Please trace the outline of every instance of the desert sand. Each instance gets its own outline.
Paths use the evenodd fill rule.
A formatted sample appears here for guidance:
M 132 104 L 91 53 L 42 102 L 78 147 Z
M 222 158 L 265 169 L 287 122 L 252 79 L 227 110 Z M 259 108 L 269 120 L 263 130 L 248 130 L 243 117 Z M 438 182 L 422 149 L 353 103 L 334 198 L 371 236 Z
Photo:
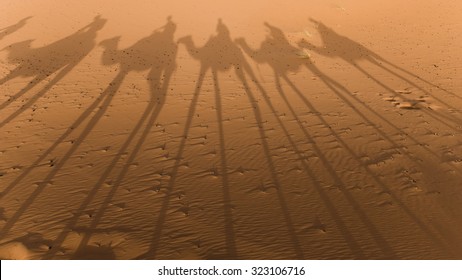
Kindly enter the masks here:
M 397 1 L 355 0 L 156 1 L 103 1 L 1 0 L 0 12 L 0 259 L 462 259 L 462 20 L 462 2 L 457 0 Z

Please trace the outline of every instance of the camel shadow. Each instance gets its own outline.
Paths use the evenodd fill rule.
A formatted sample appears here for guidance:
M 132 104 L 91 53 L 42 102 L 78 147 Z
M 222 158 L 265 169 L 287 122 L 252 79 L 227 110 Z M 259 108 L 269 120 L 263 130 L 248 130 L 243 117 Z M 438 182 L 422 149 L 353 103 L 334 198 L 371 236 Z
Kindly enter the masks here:
M 439 96 L 432 93 L 428 90 L 417 83 L 417 81 L 438 90 L 440 90 L 456 98 L 462 99 L 462 97 L 442 88 L 439 86 L 395 64 L 369 49 L 359 43 L 337 33 L 333 29 L 318 21 L 310 19 L 316 26 L 322 41 L 322 46 L 317 46 L 303 39 L 298 44 L 299 47 L 308 49 L 326 57 L 342 59 L 391 94 L 400 98 L 405 102 L 401 108 L 408 109 L 418 109 L 439 122 L 453 129 L 461 124 L 462 120 L 454 116 L 442 113 L 428 108 L 422 105 L 423 100 L 419 98 L 415 99 L 409 98 L 405 93 L 400 90 L 395 90 L 368 71 L 358 63 L 364 61 L 375 66 L 406 84 L 418 90 L 442 104 L 452 111 L 461 111 L 453 106 Z
M 0 79 L 0 85 L 19 77 L 33 78 L 26 86 L 10 97 L 0 105 L 0 110 L 4 109 L 50 76 L 55 75 L 45 86 L 22 104 L 18 109 L 2 120 L 0 120 L 0 129 L 29 108 L 50 89 L 61 80 L 81 61 L 89 54 L 96 44 L 96 40 L 97 32 L 103 28 L 107 20 L 97 16 L 92 22 L 71 35 L 45 46 L 36 48 L 32 47 L 33 40 L 28 40 L 12 44 L 2 50 L 8 51 L 8 62 L 17 66 L 4 77 Z

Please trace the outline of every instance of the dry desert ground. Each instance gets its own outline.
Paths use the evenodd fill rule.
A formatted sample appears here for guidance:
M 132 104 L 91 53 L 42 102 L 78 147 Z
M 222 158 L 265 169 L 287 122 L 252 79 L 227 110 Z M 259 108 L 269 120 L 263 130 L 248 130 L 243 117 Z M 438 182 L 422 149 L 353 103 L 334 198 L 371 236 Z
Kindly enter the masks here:
M 0 0 L 0 259 L 462 259 L 462 0 L 399 0 L 276 0 L 194 1 L 172 0 L 102 1 Z

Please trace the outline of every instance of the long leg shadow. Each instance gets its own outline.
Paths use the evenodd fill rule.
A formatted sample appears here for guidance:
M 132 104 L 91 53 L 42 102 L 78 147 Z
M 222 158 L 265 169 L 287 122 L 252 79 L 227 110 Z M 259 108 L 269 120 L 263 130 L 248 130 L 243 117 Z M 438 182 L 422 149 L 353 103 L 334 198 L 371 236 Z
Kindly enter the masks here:
M 385 139 L 390 143 L 402 154 L 406 156 L 411 160 L 420 165 L 420 159 L 413 156 L 411 153 L 404 149 L 384 132 L 380 128 L 377 124 L 368 119 L 368 117 L 363 113 L 349 100 L 345 97 L 347 96 L 353 99 L 370 113 L 400 133 L 406 135 L 406 137 L 435 158 L 441 159 L 440 155 L 431 150 L 416 138 L 400 129 L 400 128 L 367 105 L 364 101 L 361 100 L 345 87 L 325 74 L 318 68 L 311 63 L 306 63 L 305 65 L 309 71 L 319 76 L 325 85 L 340 98 L 363 119 L 381 135 Z M 299 97 L 304 95 L 292 85 L 291 87 L 298 92 Z M 454 168 L 454 170 L 458 171 L 457 167 L 450 163 L 445 163 Z
M 232 217 L 231 200 L 229 181 L 228 176 L 225 140 L 225 136 L 223 122 L 223 110 L 221 98 L 221 91 L 219 85 L 218 74 L 216 70 L 212 70 L 213 77 L 215 90 L 216 109 L 219 134 L 220 149 L 221 159 L 221 173 L 223 188 L 223 195 L 224 209 L 226 241 L 227 247 L 229 250 L 229 256 L 234 258 L 237 256 L 236 249 L 236 245 L 234 239 L 234 229 Z
M 343 94 L 347 95 L 352 98 L 372 114 L 380 119 L 401 133 L 405 133 L 399 128 L 363 102 L 342 85 L 321 72 L 317 67 L 310 63 L 306 63 L 305 66 L 312 72 L 319 76 L 328 87 L 347 104 L 362 118 L 370 125 L 385 139 L 400 151 L 400 153 L 406 156 L 416 164 L 421 165 L 421 160 L 415 157 L 406 150 L 402 148 L 375 124 L 372 122 L 347 99 Z M 428 237 L 434 244 L 436 244 L 447 252 L 457 255 L 457 250 L 442 240 L 399 198 L 380 178 L 373 173 L 367 165 L 361 163 L 361 159 L 343 142 L 342 144 L 371 176 L 381 188 L 383 192 L 389 194 L 393 200 Z M 439 159 L 439 155 L 432 151 L 412 136 L 406 133 L 407 138 L 408 138 L 421 147 L 428 153 Z M 302 94 L 299 90 L 298 93 L 301 97 Z M 296 86 L 292 85 L 293 89 Z
M 296 113 L 289 102 L 282 88 L 279 77 L 276 77 L 276 86 L 279 93 L 287 106 L 296 120 L 306 139 L 313 144 L 314 151 L 319 157 L 329 173 L 335 184 L 347 199 L 354 210 L 366 226 L 372 237 L 381 249 L 383 251 L 385 258 L 396 258 L 395 254 L 388 243 L 373 223 L 365 213 L 365 212 L 360 205 L 348 191 L 346 187 L 335 170 L 321 150 L 317 145 L 313 138 L 303 125 L 300 119 L 298 118 Z M 344 234 L 347 234 L 346 226 L 344 224 L 340 224 Z M 352 250 L 356 254 L 363 251 L 357 247 Z M 285 74 L 283 78 L 286 82 L 291 84 L 291 82 Z M 309 169 L 305 161 L 301 160 L 301 161 L 305 166 L 305 170 Z M 350 244 L 356 244 L 352 242 L 353 238 L 349 236 Z M 364 255 L 360 254 L 358 258 L 364 258 Z M 339 223 L 341 219 L 337 218 L 337 222 Z M 322 195 L 326 197 L 326 194 Z M 333 213 L 335 210 L 331 210 Z
M 97 98 L 93 102 L 77 119 L 76 121 L 72 123 L 69 127 L 49 148 L 42 154 L 22 173 L 0 193 L 0 198 L 1 198 L 7 195 L 25 178 L 42 162 L 71 134 L 77 128 L 85 121 L 98 106 L 107 96 L 107 91 L 104 92 Z M 114 79 L 111 83 L 117 82 L 118 79 Z
M 39 92 L 34 95 L 18 109 L 4 119 L 0 121 L 0 129 L 21 114 L 34 104 L 40 98 L 48 92 L 48 90 L 65 77 L 77 64 L 85 58 L 96 45 L 95 41 L 97 33 L 105 25 L 106 21 L 98 16 L 91 23 L 69 36 L 43 47 L 37 48 L 32 48 L 31 45 L 32 40 L 25 41 L 13 44 L 5 48 L 9 53 L 8 59 L 12 63 L 19 65 L 0 80 L 0 85 L 18 77 L 33 77 L 32 81 L 22 89 L 0 105 L 1 111 L 43 81 L 49 76 L 57 73 L 55 77 L 48 82 Z
M 68 222 L 63 230 L 54 241 L 53 249 L 48 252 L 44 257 L 45 259 L 53 257 L 60 249 L 66 237 L 77 223 L 83 212 L 90 203 L 114 169 L 122 156 L 127 151 L 144 124 L 145 128 L 134 147 L 121 171 L 118 175 L 111 190 L 106 196 L 95 215 L 93 215 L 91 223 L 88 230 L 82 238 L 76 251 L 76 255 L 84 256 L 90 239 L 101 220 L 108 205 L 116 193 L 128 172 L 130 166 L 133 162 L 138 154 L 146 138 L 149 134 L 164 104 L 171 76 L 175 70 L 176 44 L 173 40 L 173 36 L 176 29 L 176 24 L 172 22 L 170 16 L 166 25 L 162 27 L 162 32 L 156 31 L 150 36 L 139 41 L 130 48 L 120 51 L 109 40 L 106 45 L 106 52 L 120 55 L 112 60 L 111 56 L 103 58 L 107 61 L 116 61 L 121 64 L 121 68 L 130 68 L 139 70 L 142 68 L 151 68 L 148 76 L 151 92 L 150 100 L 140 119 L 135 126 L 129 136 L 123 144 L 109 166 L 105 171 L 76 211 L 75 216 Z M 137 57 L 140 61 L 133 61 L 132 57 Z M 126 57 L 122 54 L 130 54 L 130 57 Z
M 119 88 L 127 72 L 120 72 L 114 79 L 110 86 L 106 88 L 101 97 L 102 103 L 98 110 L 88 122 L 83 131 L 75 141 L 72 146 L 67 152 L 53 167 L 52 171 L 50 171 L 44 180 L 40 183 L 23 203 L 11 218 L 9 218 L 2 230 L 0 232 L 0 239 L 4 238 L 9 231 L 36 199 L 46 188 L 48 183 L 57 175 L 60 170 L 75 152 L 89 134 L 94 128 L 98 122 L 104 115 L 108 108 L 115 94 Z M 10 190 L 15 186 L 11 185 L 7 188 Z M 54 148 L 60 143 L 55 141 Z M 30 172 L 33 167 L 32 167 L 26 171 Z M 20 181 L 15 180 L 16 185 Z M 98 103 L 96 101 L 93 105 Z M 40 158 L 44 158 L 42 155 Z M 20 177 L 24 178 L 25 176 Z
M 336 207 L 322 187 L 320 183 L 316 178 L 317 177 L 308 165 L 305 160 L 301 158 L 300 161 L 302 164 L 307 175 L 310 176 L 312 185 L 313 185 L 318 193 L 324 204 L 340 231 L 350 249 L 352 254 L 361 259 L 365 257 L 364 253 L 341 217 Z M 303 153 L 297 146 L 288 132 L 275 110 L 264 90 L 259 86 L 260 91 L 264 93 L 265 100 L 270 107 L 273 113 L 277 119 L 279 124 L 283 130 L 286 137 L 289 141 L 294 151 L 299 155 L 303 155 Z M 250 101 L 255 102 L 253 96 L 249 93 Z M 336 181 L 337 185 L 341 186 L 343 183 Z M 310 136 L 308 139 L 312 144 L 313 142 Z M 265 150 L 269 150 L 268 149 L 267 145 L 264 145 Z M 296 116 L 298 123 L 302 123 L 300 121 Z M 259 115 L 258 110 L 254 114 Z M 277 76 L 277 80 L 278 85 L 280 84 Z M 276 171 L 270 169 L 273 173 Z M 320 158 L 323 158 L 322 153 Z
M 456 98 L 461 99 L 462 99 L 462 96 L 458 95 L 455 93 L 445 89 L 440 86 L 433 83 L 420 77 L 417 75 L 393 63 L 382 57 L 377 54 L 375 54 L 375 56 L 376 60 L 371 60 L 372 64 L 373 63 L 396 76 L 399 76 L 399 74 L 392 70 L 384 66 L 383 64 L 386 64 L 398 70 L 427 84 L 428 85 L 443 91 Z M 436 99 L 439 100 L 441 99 Z
M 316 46 L 304 40 L 299 42 L 299 46 L 312 50 L 324 56 L 331 57 L 337 57 L 342 59 L 353 66 L 359 71 L 371 79 L 383 88 L 393 94 L 414 105 L 417 105 L 417 101 L 408 99 L 406 96 L 397 92 L 375 77 L 356 63 L 360 61 L 364 60 L 384 70 L 397 78 L 418 89 L 429 96 L 443 104 L 447 107 L 455 111 L 459 110 L 443 100 L 404 76 L 384 66 L 382 62 L 417 79 L 430 85 L 446 92 L 457 98 L 462 98 L 462 97 L 441 88 L 426 80 L 421 78 L 414 74 L 392 63 L 358 43 L 344 36 L 338 34 L 332 29 L 321 22 L 311 19 L 317 26 L 318 30 L 323 42 L 323 47 Z M 422 107 L 410 107 L 420 109 L 432 118 L 452 129 L 460 129 L 460 125 L 462 120 L 454 116 L 450 116 L 421 106 Z M 456 126 L 446 122 L 444 120 L 454 123 Z
M 424 108 L 421 108 L 426 112 L 428 116 L 438 121 L 448 127 L 455 130 L 460 130 L 457 127 L 445 121 L 445 120 L 454 122 L 457 125 L 462 123 L 462 120 L 455 117 L 448 116 L 437 111 L 432 110 L 428 110 Z M 353 66 L 366 76 L 388 91 L 398 96 L 407 102 L 411 104 L 417 104 L 416 101 L 409 99 L 402 94 L 398 93 L 380 80 L 373 76 L 362 67 L 356 64 Z M 436 96 L 431 96 L 436 100 L 450 108 L 456 111 L 456 109 L 447 103 Z M 413 86 L 419 89 L 428 95 L 430 95 L 428 92 L 407 79 L 405 78 L 401 78 L 406 81 Z M 372 63 L 375 65 L 381 65 L 374 61 Z M 387 68 L 382 67 L 383 70 Z
M 291 107 L 282 90 L 279 76 L 281 76 L 294 91 L 298 95 L 311 111 L 317 112 L 315 108 L 303 94 L 290 80 L 285 73 L 288 69 L 287 66 L 296 67 L 295 65 L 303 64 L 312 72 L 320 77 L 324 83 L 346 103 L 362 118 L 379 132 L 381 136 L 398 148 L 398 144 L 395 142 L 379 129 L 377 125 L 373 123 L 347 99 L 342 95 L 341 91 L 349 95 L 383 120 L 392 125 L 390 122 L 368 107 L 355 97 L 345 88 L 342 85 L 328 77 L 312 64 L 308 63 L 299 62 L 289 57 L 275 58 L 275 50 L 279 50 L 281 54 L 293 54 L 296 49 L 289 44 L 281 30 L 267 24 L 271 31 L 272 35 L 268 41 L 263 43 L 260 51 L 253 51 L 242 39 L 240 42 L 244 49 L 259 63 L 268 62 L 275 72 L 276 86 L 282 97 L 289 108 Z M 443 248 L 448 249 L 447 245 L 443 244 L 431 231 L 377 176 L 360 159 L 354 152 L 331 127 L 321 114 L 316 114 L 325 127 L 329 129 L 331 133 L 338 141 L 366 171 L 382 189 L 385 192 L 390 194 L 392 198 L 429 237 L 433 242 Z M 375 228 L 366 217 L 361 214 L 362 212 L 346 189 L 342 188 L 342 192 L 353 205 L 357 213 L 364 217 L 360 218 L 367 224 L 370 229 L 370 233 L 374 236 Z M 321 154 L 321 159 L 331 175 L 336 178 L 335 172 L 327 161 L 322 155 L 321 151 L 315 146 L 316 153 Z M 299 122 L 301 128 L 307 138 L 311 138 L 308 133 Z M 376 238 L 377 244 L 386 245 L 381 238 Z M 293 115 L 297 118 L 294 110 L 290 109 Z M 396 126 L 392 126 L 396 129 L 399 130 Z M 407 155 L 411 158 L 411 154 Z
M 264 131 L 263 122 L 260 111 L 259 107 L 258 102 L 251 91 L 249 86 L 246 80 L 243 70 L 236 70 L 237 74 L 243 85 L 249 99 L 249 102 L 252 106 L 262 142 L 262 146 L 266 157 L 268 166 L 274 183 L 276 185 L 276 189 L 284 217 L 286 221 L 290 236 L 298 259 L 303 259 L 303 251 L 301 250 L 298 238 L 295 233 L 295 229 L 283 194 L 281 186 L 280 181 L 277 175 L 277 171 L 275 167 L 271 157 L 269 145 Z M 260 86 L 255 77 L 251 69 L 248 65 L 245 65 L 245 71 L 257 85 L 261 93 L 265 96 L 265 100 L 268 101 L 265 90 Z
M 24 18 L 14 24 L 0 29 L 0 40 L 1 40 L 7 36 L 17 31 L 26 25 L 27 21 L 33 16 L 29 16 L 29 17 Z
M 166 214 L 174 187 L 175 180 L 178 174 L 180 163 L 183 157 L 183 154 L 190 128 L 191 128 L 192 120 L 195 113 L 196 108 L 198 99 L 205 75 L 206 69 L 202 67 L 196 84 L 196 88 L 188 112 L 186 121 L 181 140 L 179 146 L 179 150 L 176 156 L 173 168 L 170 174 L 171 178 L 169 183 L 166 189 L 165 196 L 161 207 L 159 211 L 159 216 L 156 223 L 153 234 L 153 238 L 151 242 L 150 246 L 147 252 L 137 257 L 137 259 L 145 259 L 149 258 L 151 259 L 155 258 L 159 244 L 164 223 L 166 219 Z
M 434 244 L 436 244 L 447 252 L 455 252 L 455 250 L 441 240 L 407 205 L 399 198 L 397 194 L 388 187 L 360 158 L 346 142 L 341 139 L 337 132 L 336 133 L 322 117 L 322 121 L 329 129 L 343 147 L 351 154 L 353 159 L 366 171 L 382 190 L 383 193 L 389 194 L 391 198 L 410 218 L 426 235 Z M 420 159 L 416 158 L 410 153 L 403 149 L 374 123 L 367 119 L 367 118 L 361 111 L 357 109 L 355 105 L 348 100 L 341 92 L 345 93 L 352 98 L 357 99 L 354 95 L 343 86 L 331 79 L 311 64 L 307 65 L 308 69 L 319 76 L 328 87 L 347 104 L 385 139 L 390 143 L 404 155 L 413 160 L 413 162 L 420 165 Z M 287 82 L 297 94 L 310 109 L 314 109 L 313 105 L 307 100 L 303 94 L 293 83 L 288 80 Z M 355 100 L 369 111 L 399 131 L 399 129 L 375 111 L 370 108 L 361 101 L 359 100 Z M 423 146 L 426 151 L 428 151 L 435 156 L 439 156 L 427 148 Z M 419 143 L 416 139 L 409 135 L 407 137 L 417 143 Z

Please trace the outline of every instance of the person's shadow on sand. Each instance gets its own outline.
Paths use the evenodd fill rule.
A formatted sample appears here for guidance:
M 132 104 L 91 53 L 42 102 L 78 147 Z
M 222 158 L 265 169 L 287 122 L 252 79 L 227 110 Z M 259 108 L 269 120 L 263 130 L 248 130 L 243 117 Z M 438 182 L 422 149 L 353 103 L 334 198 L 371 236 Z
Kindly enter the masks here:
M 29 16 L 29 17 L 24 18 L 14 24 L 0 29 L 0 40 L 13 33 L 25 26 L 27 22 L 33 16 Z
M 189 108 L 185 125 L 173 169 L 170 173 L 171 177 L 164 200 L 162 204 L 158 218 L 154 228 L 153 237 L 149 250 L 137 258 L 155 258 L 161 243 L 162 232 L 166 219 L 169 202 L 181 164 L 186 143 L 201 91 L 205 76 L 210 71 L 212 75 L 214 86 L 220 150 L 220 167 L 217 175 L 221 177 L 223 190 L 224 231 L 225 251 L 208 255 L 207 258 L 217 259 L 221 258 L 228 259 L 234 259 L 238 257 L 235 241 L 234 221 L 232 215 L 231 192 L 228 179 L 228 173 L 225 143 L 225 135 L 223 123 L 222 93 L 219 83 L 219 73 L 233 71 L 245 90 L 254 112 L 268 165 L 271 171 L 273 181 L 276 186 L 278 198 L 289 233 L 291 242 L 297 258 L 303 257 L 294 228 L 271 155 L 264 128 L 261 114 L 258 103 L 249 86 L 246 77 L 250 77 L 260 91 L 264 92 L 263 87 L 258 83 L 256 78 L 239 47 L 231 39 L 229 30 L 220 18 L 217 24 L 216 33 L 201 47 L 196 47 L 191 36 L 180 38 L 178 42 L 184 45 L 191 57 L 200 62 L 200 68 L 191 104 Z
M 86 197 L 75 212 L 75 216 L 69 220 L 63 230 L 54 241 L 54 247 L 43 258 L 51 258 L 57 253 L 66 237 L 76 225 L 83 214 L 87 206 L 94 200 L 96 195 L 127 151 L 132 145 L 132 150 L 129 154 L 123 168 L 117 175 L 110 192 L 106 194 L 97 211 L 92 217 L 92 222 L 82 237 L 75 255 L 82 257 L 88 248 L 89 240 L 99 224 L 109 204 L 119 188 L 129 169 L 139 152 L 146 138 L 149 134 L 165 102 L 171 77 L 176 67 L 177 44 L 173 41 L 176 25 L 169 16 L 164 26 L 154 31 L 151 35 L 140 40 L 133 45 L 125 49 L 118 49 L 119 37 L 109 39 L 99 43 L 105 48 L 102 59 L 103 65 L 119 65 L 119 72 L 100 97 L 105 100 L 99 112 L 90 121 L 91 126 L 87 126 L 75 144 L 79 145 L 104 114 L 116 93 L 129 73 L 149 70 L 147 77 L 150 88 L 149 102 L 138 121 L 134 126 L 131 132 L 120 148 L 99 179 L 93 186 Z M 132 144 L 135 138 L 140 134 L 136 143 Z
M 5 101 L 0 106 L 0 110 L 4 109 L 10 104 L 18 99 L 41 82 L 51 75 L 56 75 L 39 91 L 22 104 L 20 108 L 15 111 L 4 119 L 0 121 L 0 128 L 7 124 L 30 107 L 51 88 L 62 79 L 81 61 L 85 58 L 96 45 L 96 40 L 97 32 L 104 27 L 106 20 L 97 15 L 91 23 L 71 35 L 43 47 L 35 48 L 31 46 L 32 40 L 28 40 L 12 44 L 2 50 L 8 51 L 8 62 L 18 65 L 4 77 L 0 79 L 0 85 L 19 77 L 31 77 L 32 79 L 25 87 Z
M 403 81 L 406 85 L 411 86 L 417 89 L 453 110 L 457 111 L 458 109 L 454 107 L 446 101 L 416 83 L 415 81 L 420 81 L 434 88 L 441 90 L 454 97 L 461 98 L 461 97 L 440 87 L 393 63 L 359 43 L 337 33 L 331 28 L 320 22 L 313 19 L 309 19 L 315 24 L 322 41 L 322 46 L 317 46 L 303 39 L 298 43 L 299 47 L 308 49 L 326 57 L 336 58 L 340 58 L 355 68 L 390 93 L 399 97 L 410 104 L 402 108 L 415 109 L 421 109 L 428 115 L 451 128 L 455 128 L 451 124 L 444 122 L 447 120 L 456 124 L 460 124 L 462 120 L 458 118 L 432 110 L 428 109 L 424 106 L 418 106 L 421 100 L 415 99 L 409 99 L 407 96 L 392 88 L 361 66 L 360 62 L 365 61 L 381 69 L 399 80 Z

